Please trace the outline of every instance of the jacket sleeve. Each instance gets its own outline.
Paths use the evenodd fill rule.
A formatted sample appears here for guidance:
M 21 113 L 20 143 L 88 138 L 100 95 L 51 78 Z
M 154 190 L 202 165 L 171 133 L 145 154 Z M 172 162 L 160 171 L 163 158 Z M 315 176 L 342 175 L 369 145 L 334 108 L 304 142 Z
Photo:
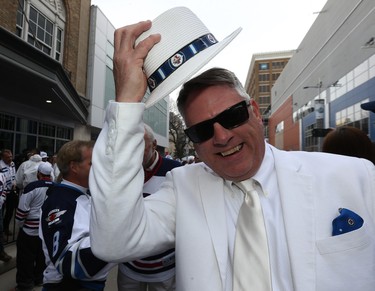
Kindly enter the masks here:
M 108 261 L 122 262 L 132 260 L 165 250 L 172 247 L 174 243 L 174 202 L 164 202 L 150 203 L 146 206 L 142 196 L 144 177 L 142 162 L 144 150 L 144 127 L 142 119 L 144 108 L 144 103 L 121 103 L 111 102 L 107 109 L 106 119 L 93 151 L 93 161 L 90 174 L 90 189 L 92 196 L 92 209 L 90 223 L 90 235 L 93 252 L 99 257 Z M 168 187 L 165 197 L 173 197 L 172 187 Z
M 6 180 L 5 182 L 5 177 L 1 172 L 0 174 L 0 211 L 2 208 L 2 206 L 6 200 L 5 186 Z
M 16 221 L 18 226 L 21 227 L 23 226 L 26 219 L 30 211 L 30 203 L 34 194 L 33 191 L 31 191 L 27 193 L 22 193 L 19 198 L 19 201 L 18 206 L 16 212 Z
M 24 187 L 23 183 L 24 169 L 25 163 L 22 163 L 16 172 L 15 181 L 16 181 L 16 185 L 19 189 L 23 189 Z

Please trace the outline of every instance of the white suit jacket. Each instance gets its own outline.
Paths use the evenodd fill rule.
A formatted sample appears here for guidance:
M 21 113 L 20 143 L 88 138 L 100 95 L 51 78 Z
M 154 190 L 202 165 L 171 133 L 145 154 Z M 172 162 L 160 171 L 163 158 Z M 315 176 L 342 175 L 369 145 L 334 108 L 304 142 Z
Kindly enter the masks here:
M 195 291 L 222 290 L 226 277 L 228 250 L 224 196 L 224 181 L 203 163 L 178 168 L 167 174 L 167 179 L 160 190 L 146 199 L 142 199 L 143 173 L 141 163 L 143 156 L 143 137 L 144 131 L 142 121 L 144 104 L 119 104 L 114 102 L 109 105 L 104 126 L 94 148 L 92 169 L 90 175 L 90 188 L 92 195 L 92 204 L 90 236 L 93 252 L 103 260 L 120 262 L 146 256 L 176 246 L 176 274 L 177 290 Z M 287 152 L 271 147 L 274 157 L 284 219 L 287 243 L 290 258 L 294 290 L 305 291 L 359 290 L 364 291 L 375 291 L 375 177 L 374 166 L 365 160 L 318 153 Z M 359 230 L 332 237 L 332 220 L 337 216 L 339 207 L 348 208 L 361 216 L 365 222 Z

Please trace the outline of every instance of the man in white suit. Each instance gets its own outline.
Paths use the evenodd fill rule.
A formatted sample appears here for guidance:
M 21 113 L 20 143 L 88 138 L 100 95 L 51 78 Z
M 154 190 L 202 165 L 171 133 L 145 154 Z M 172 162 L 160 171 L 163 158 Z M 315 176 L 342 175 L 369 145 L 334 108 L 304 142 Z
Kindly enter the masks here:
M 367 160 L 319 153 L 293 152 L 281 151 L 264 142 L 262 121 L 256 102 L 249 97 L 234 74 L 224 69 L 211 69 L 184 84 L 177 102 L 187 127 L 186 131 L 203 163 L 178 168 L 169 172 L 160 190 L 146 199 L 142 199 L 143 175 L 142 162 L 144 145 L 143 138 L 144 129 L 142 119 L 145 106 L 141 101 L 146 90 L 147 58 L 165 37 L 154 32 L 139 42 L 134 41 L 151 28 L 151 21 L 146 21 L 118 29 L 115 34 L 114 66 L 116 90 L 116 101 L 109 104 L 103 129 L 95 145 L 90 176 L 90 187 L 93 200 L 91 216 L 91 241 L 93 253 L 104 260 L 122 262 L 154 254 L 176 246 L 176 290 L 193 291 L 232 290 L 236 223 L 244 195 L 232 183 L 253 178 L 261 189 L 259 196 L 264 218 L 267 237 L 272 287 L 266 290 L 328 291 L 337 290 L 375 290 L 375 167 Z M 364 221 L 362 226 L 350 232 L 333 236 L 332 222 L 339 214 L 340 208 L 346 208 L 360 216 Z M 190 75 L 186 66 L 173 73 Z

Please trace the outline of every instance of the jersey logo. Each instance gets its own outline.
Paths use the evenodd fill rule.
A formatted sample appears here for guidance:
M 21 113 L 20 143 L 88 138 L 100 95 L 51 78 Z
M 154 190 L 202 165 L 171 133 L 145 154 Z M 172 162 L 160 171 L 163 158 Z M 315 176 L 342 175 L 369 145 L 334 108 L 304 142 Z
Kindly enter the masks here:
M 47 218 L 45 220 L 47 221 L 48 225 L 49 226 L 50 226 L 57 223 L 61 221 L 61 219 L 60 217 L 68 210 L 64 210 L 60 211 L 59 209 L 52 209 L 48 214 Z

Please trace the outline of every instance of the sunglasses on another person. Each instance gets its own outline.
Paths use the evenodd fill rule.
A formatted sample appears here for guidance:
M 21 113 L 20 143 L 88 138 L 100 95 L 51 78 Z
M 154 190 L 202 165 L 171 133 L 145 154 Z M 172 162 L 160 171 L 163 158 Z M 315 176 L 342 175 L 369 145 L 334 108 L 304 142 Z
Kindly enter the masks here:
M 203 121 L 188 128 L 184 130 L 185 133 L 193 143 L 200 143 L 208 140 L 213 137 L 214 133 L 214 123 L 218 123 L 222 126 L 227 129 L 232 129 L 237 127 L 241 125 L 246 122 L 249 118 L 248 105 L 246 101 L 242 101 L 225 110 L 213 118 Z

